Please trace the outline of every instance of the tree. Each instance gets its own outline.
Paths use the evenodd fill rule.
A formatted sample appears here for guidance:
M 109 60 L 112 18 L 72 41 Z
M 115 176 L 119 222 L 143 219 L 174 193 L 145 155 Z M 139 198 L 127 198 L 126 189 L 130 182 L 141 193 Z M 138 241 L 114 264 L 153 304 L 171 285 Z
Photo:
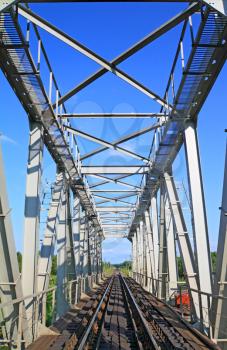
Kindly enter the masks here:
M 22 270 L 22 256 L 21 252 L 18 251 L 17 253 L 17 257 L 19 269 L 20 274 Z
M 52 258 L 51 274 L 52 275 L 56 276 L 57 274 L 57 257 L 55 254 Z
M 184 280 L 184 272 L 182 259 L 181 257 L 177 257 L 177 261 L 178 275 L 179 280 Z
M 212 272 L 215 273 L 216 271 L 216 267 L 217 257 L 217 253 L 215 252 L 211 252 L 211 262 Z

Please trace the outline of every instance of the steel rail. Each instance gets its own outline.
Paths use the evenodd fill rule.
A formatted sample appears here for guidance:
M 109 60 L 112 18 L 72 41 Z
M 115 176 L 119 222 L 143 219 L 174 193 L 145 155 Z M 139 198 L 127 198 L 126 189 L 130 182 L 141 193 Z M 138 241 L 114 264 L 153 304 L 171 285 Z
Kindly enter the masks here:
M 96 319 L 98 313 L 107 294 L 113 283 L 113 277 L 112 277 L 101 299 L 93 316 L 85 333 L 80 341 L 80 343 L 78 347 L 75 348 L 78 350 L 83 350 L 90 333 L 93 325 Z
M 135 299 L 126 282 L 122 275 L 120 275 L 120 279 L 131 301 L 131 303 L 136 311 L 137 315 L 139 318 L 149 339 L 151 344 L 153 345 L 153 349 L 158 350 L 160 350 L 160 348 L 153 336 L 152 336 L 150 327 L 149 327 L 148 323 L 144 317 Z
M 145 292 L 146 294 L 146 292 L 140 285 L 135 282 L 135 280 L 130 279 L 132 282 L 132 286 L 138 287 L 141 289 L 139 289 L 141 293 L 144 298 L 143 299 L 147 300 L 153 309 L 157 311 L 157 312 L 163 320 L 177 331 L 181 337 L 183 337 L 186 342 L 192 346 L 193 338 L 189 338 L 187 339 L 183 333 L 179 331 L 178 327 L 176 327 L 174 323 L 172 323 L 170 319 L 166 317 L 165 313 L 160 309 L 160 305 L 158 306 L 157 307 L 157 302 L 161 304 L 167 309 L 169 309 L 174 316 L 181 324 L 185 326 L 185 329 L 189 330 L 190 333 L 204 344 L 202 345 L 208 348 L 206 349 L 220 350 L 220 349 L 217 345 L 217 344 L 212 343 L 210 339 L 196 329 L 194 328 L 173 309 L 173 307 L 172 307 L 162 300 L 149 293 L 149 294 L 152 299 L 146 297 Z M 166 338 L 168 338 L 168 334 L 162 330 L 161 330 Z M 155 322 L 158 328 L 160 328 L 159 324 Z M 137 294 L 138 290 L 136 289 L 135 289 Z

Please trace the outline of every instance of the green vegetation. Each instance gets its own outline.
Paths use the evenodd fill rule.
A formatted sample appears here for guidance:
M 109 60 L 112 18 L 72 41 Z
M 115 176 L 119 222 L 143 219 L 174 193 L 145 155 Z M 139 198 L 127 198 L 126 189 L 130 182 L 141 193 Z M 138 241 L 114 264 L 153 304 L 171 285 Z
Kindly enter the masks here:
M 17 257 L 19 269 L 20 274 L 22 270 L 22 256 L 21 252 L 17 252 Z
M 115 266 L 111 265 L 111 263 L 103 261 L 102 263 L 102 267 L 104 275 L 107 276 L 107 277 L 112 275 L 114 271 L 114 267 Z
M 177 257 L 177 261 L 178 273 L 179 281 L 184 281 L 184 280 L 183 263 L 181 257 Z M 216 272 L 216 268 L 217 254 L 216 252 L 211 252 L 211 264 L 212 272 L 214 273 Z
M 132 269 L 132 262 L 130 261 L 124 261 L 123 263 L 117 264 L 112 265 L 116 268 L 120 270 L 123 275 L 128 277 L 128 275 L 129 277 Z
M 53 313 L 54 311 L 52 305 L 52 300 L 53 294 L 54 293 L 50 292 L 47 294 L 46 311 L 46 325 L 49 326 L 51 325 L 52 321 Z M 50 279 L 49 285 L 49 289 L 55 287 L 57 282 L 57 257 L 55 254 L 52 258 L 52 263 Z
M 211 262 L 212 272 L 215 273 L 216 271 L 216 267 L 217 257 L 217 253 L 215 252 L 211 252 Z

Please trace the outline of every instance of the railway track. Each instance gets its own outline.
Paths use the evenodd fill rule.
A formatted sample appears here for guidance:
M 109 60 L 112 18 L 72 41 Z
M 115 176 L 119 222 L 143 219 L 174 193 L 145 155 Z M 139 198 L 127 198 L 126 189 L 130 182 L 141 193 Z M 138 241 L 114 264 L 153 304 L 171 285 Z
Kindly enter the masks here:
M 61 333 L 45 346 L 45 339 L 40 343 L 34 344 L 29 348 L 33 350 L 39 349 L 46 350 L 46 349 L 57 350 L 63 349 L 68 350 L 76 349 L 77 350 L 111 350 L 128 350 L 145 349 L 166 350 L 170 349 L 183 350 L 206 350 L 219 349 L 219 347 L 213 343 L 206 337 L 186 324 L 173 309 L 147 292 L 131 278 L 124 278 L 120 274 L 116 274 L 104 282 L 104 284 L 88 300 L 75 315 L 68 316 L 69 320 L 66 325 L 62 325 L 62 320 L 60 319 L 53 329 L 58 329 Z

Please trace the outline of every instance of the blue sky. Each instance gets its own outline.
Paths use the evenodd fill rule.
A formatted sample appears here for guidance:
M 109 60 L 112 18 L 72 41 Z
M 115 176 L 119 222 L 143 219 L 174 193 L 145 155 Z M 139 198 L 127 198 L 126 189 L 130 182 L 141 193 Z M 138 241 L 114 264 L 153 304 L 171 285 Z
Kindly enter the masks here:
M 186 6 L 182 4 L 123 3 L 91 4 L 59 4 L 33 5 L 32 9 L 50 21 L 105 58 L 111 60 Z M 199 116 L 198 129 L 202 168 L 207 209 L 210 240 L 212 250 L 216 249 L 219 221 L 219 207 L 221 203 L 221 198 L 224 164 L 224 157 L 226 141 L 224 130 L 227 126 L 226 121 L 227 68 L 225 65 Z M 17 249 L 22 251 L 23 241 L 23 221 L 25 182 L 28 138 L 28 121 L 27 116 L 2 73 L 0 73 L 1 124 L 0 131 L 3 135 L 2 142 L 9 197 Z M 108 73 L 67 102 L 67 107 L 70 112 L 158 112 L 160 106 L 113 75 Z M 163 94 L 176 46 L 177 40 L 181 27 L 179 26 L 121 64 L 119 67 L 161 95 Z M 84 57 L 56 39 L 41 31 L 42 37 L 55 72 L 60 88 L 63 93 L 67 91 L 99 68 L 97 64 Z M 138 129 L 150 125 L 150 120 L 133 121 L 135 120 L 113 120 L 106 122 L 99 120 L 76 121 L 74 126 L 100 137 L 112 140 Z M 129 258 L 131 253 L 130 245 L 127 239 L 121 240 L 112 239 L 104 242 L 103 256 L 105 260 L 119 262 Z M 46 178 L 50 183 L 54 179 L 55 165 L 45 151 L 43 184 Z M 118 163 L 119 155 L 108 152 L 101 156 L 97 156 L 92 159 L 93 164 L 107 163 Z M 150 135 L 145 135 L 136 145 L 131 143 L 125 144 L 131 149 L 136 148 L 137 151 L 144 152 L 149 150 Z M 177 173 L 177 180 L 181 181 L 185 174 L 185 169 L 182 150 L 176 162 Z M 86 153 L 98 146 L 79 138 L 78 142 L 82 153 Z M 123 158 L 125 165 L 137 163 L 134 159 L 129 162 Z

